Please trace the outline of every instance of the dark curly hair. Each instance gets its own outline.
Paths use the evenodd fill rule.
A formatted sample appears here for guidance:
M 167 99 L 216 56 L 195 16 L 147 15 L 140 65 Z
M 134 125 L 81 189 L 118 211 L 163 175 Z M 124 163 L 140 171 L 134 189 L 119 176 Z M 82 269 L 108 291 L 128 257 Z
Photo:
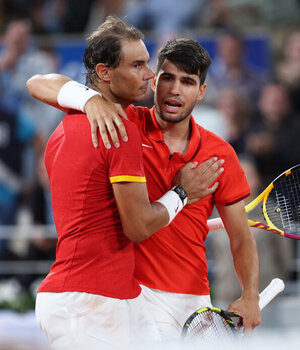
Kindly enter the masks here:
M 103 63 L 110 67 L 117 68 L 122 58 L 122 41 L 127 40 L 142 40 L 144 37 L 142 33 L 132 26 L 130 26 L 118 18 L 112 16 L 108 16 L 105 22 L 98 27 L 87 39 L 87 46 L 84 54 L 83 61 L 87 71 L 86 76 L 86 85 L 93 85 L 97 82 L 98 78 L 95 68 L 98 63 Z

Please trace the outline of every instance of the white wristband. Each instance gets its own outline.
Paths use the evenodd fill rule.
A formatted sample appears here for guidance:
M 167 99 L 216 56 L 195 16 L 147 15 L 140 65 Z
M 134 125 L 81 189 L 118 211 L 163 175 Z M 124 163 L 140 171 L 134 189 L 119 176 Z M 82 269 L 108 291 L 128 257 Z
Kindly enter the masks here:
M 59 105 L 63 107 L 81 111 L 85 113 L 85 105 L 90 99 L 96 95 L 103 96 L 98 92 L 91 89 L 86 86 L 75 81 L 71 80 L 64 84 L 60 90 L 57 97 L 57 101 Z
M 155 202 L 158 202 L 165 206 L 169 214 L 169 220 L 168 225 L 170 224 L 177 214 L 181 211 L 183 207 L 183 203 L 181 199 L 178 194 L 175 191 L 171 190 L 167 192 L 159 199 Z

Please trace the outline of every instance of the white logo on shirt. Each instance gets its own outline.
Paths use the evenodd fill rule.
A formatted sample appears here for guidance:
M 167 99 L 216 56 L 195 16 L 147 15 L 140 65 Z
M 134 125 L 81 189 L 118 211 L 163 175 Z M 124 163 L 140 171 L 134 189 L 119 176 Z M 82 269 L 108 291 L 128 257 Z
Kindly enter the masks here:
M 152 148 L 154 147 L 149 145 L 143 144 L 142 145 L 143 147 Z

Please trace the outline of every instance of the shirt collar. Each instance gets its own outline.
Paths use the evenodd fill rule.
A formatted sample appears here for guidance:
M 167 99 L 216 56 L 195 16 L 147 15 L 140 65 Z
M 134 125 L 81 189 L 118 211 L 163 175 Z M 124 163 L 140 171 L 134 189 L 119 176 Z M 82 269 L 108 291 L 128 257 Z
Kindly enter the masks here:
M 200 149 L 201 143 L 201 128 L 195 121 L 191 114 L 190 120 L 192 128 L 190 143 L 187 152 L 181 157 L 185 162 L 189 162 L 193 160 Z M 150 111 L 150 118 L 146 122 L 146 129 L 148 134 L 150 138 L 158 142 L 163 142 L 163 135 L 155 117 L 155 105 Z

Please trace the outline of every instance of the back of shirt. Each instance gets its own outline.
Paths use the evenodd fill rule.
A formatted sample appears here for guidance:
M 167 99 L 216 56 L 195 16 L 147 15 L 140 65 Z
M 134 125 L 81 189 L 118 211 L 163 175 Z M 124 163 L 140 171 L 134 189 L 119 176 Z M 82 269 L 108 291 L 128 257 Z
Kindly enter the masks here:
M 90 135 L 90 125 L 85 115 L 67 115 L 49 139 L 45 153 L 45 161 L 50 182 L 54 219 L 58 235 L 58 240 L 56 254 L 56 261 L 53 265 L 49 274 L 40 287 L 39 292 L 59 292 L 72 291 L 85 292 L 123 299 L 136 297 L 140 292 L 140 288 L 133 276 L 134 266 L 134 257 L 133 244 L 123 233 L 120 219 L 112 189 L 112 182 L 121 181 L 132 176 L 144 178 L 142 159 L 141 143 L 137 129 L 131 122 L 125 122 L 131 135 L 130 142 L 122 143 L 119 149 L 106 150 L 101 142 L 99 148 L 93 147 Z

